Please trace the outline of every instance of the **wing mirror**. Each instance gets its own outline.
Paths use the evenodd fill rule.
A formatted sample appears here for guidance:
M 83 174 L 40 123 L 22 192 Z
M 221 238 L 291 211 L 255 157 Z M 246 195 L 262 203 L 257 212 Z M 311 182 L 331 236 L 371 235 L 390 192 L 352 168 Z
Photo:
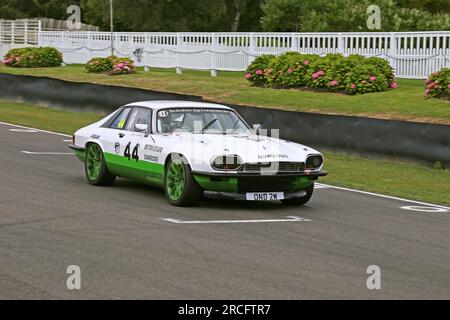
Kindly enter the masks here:
M 253 130 L 258 136 L 260 132 L 260 131 L 262 128 L 262 124 L 253 124 Z
M 135 131 L 138 132 L 144 133 L 148 133 L 149 125 L 147 124 L 135 124 Z

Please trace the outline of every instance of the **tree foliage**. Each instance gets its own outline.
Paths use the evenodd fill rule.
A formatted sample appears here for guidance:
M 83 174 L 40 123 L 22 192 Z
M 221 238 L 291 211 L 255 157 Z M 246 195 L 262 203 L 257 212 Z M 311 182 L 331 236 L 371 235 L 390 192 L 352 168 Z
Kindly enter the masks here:
M 115 10 L 115 29 L 126 31 L 220 31 L 255 31 L 259 29 L 259 20 L 261 13 L 260 6 L 261 0 L 115 0 L 114 4 Z M 85 13 L 85 19 L 87 23 L 99 25 L 104 30 L 109 29 L 109 6 L 106 0 L 82 0 L 82 8 Z
M 403 8 L 393 0 L 341 0 L 337 1 L 319 0 L 265 0 L 262 5 L 263 15 L 261 21 L 264 31 L 294 31 L 298 30 L 306 32 L 334 31 L 338 32 L 351 31 L 368 31 L 367 24 L 368 15 L 367 10 L 370 5 L 378 5 L 381 10 L 381 30 L 373 31 L 408 31 L 431 30 L 450 30 L 450 16 L 449 12 L 434 14 L 414 7 L 413 1 L 404 4 L 410 8 Z
M 114 0 L 115 16 L 115 29 L 119 31 L 242 31 L 307 31 L 311 32 L 328 31 L 367 31 L 367 7 L 375 3 L 381 7 L 382 31 L 450 30 L 450 0 L 284 0 Z M 42 17 L 64 19 L 68 17 L 66 10 L 69 5 L 76 4 L 81 5 L 83 22 L 99 26 L 103 30 L 109 30 L 109 0 L 0 0 L 0 18 L 11 19 L 33 17 Z
M 34 17 L 42 17 L 58 19 L 64 19 L 68 16 L 66 12 L 68 6 L 75 4 L 79 4 L 80 0 L 2 0 L 0 3 L 0 18 L 7 19 L 29 18 Z

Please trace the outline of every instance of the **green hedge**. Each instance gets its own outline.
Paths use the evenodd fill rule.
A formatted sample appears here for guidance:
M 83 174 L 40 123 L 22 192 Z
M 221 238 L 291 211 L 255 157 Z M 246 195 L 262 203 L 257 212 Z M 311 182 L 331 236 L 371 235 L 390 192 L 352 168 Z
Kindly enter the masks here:
M 4 57 L 3 64 L 9 67 L 22 68 L 49 67 L 56 67 L 60 66 L 63 62 L 62 54 L 56 49 L 51 47 L 26 47 L 24 48 L 11 49 Z
M 85 70 L 90 73 L 97 73 L 108 72 L 112 70 L 113 66 L 113 64 L 111 60 L 107 58 L 92 58 L 85 66 Z
M 133 60 L 126 58 L 120 58 L 115 56 L 111 56 L 106 58 L 94 58 L 89 61 L 85 66 L 85 70 L 90 73 L 107 73 L 111 75 L 130 74 L 135 72 L 135 68 Z
M 277 88 L 312 88 L 352 94 L 360 94 L 384 91 L 390 88 L 395 89 L 397 86 L 393 70 L 387 61 L 381 58 L 367 58 L 357 55 L 352 55 L 345 57 L 339 54 L 330 54 L 324 57 L 316 55 L 301 54 L 296 52 L 290 52 L 277 57 L 270 55 L 261 56 L 255 59 L 252 64 L 248 67 L 246 77 L 253 85 Z
M 438 72 L 432 73 L 426 81 L 426 88 L 425 92 L 428 97 L 438 98 L 450 100 L 450 68 L 445 68 Z

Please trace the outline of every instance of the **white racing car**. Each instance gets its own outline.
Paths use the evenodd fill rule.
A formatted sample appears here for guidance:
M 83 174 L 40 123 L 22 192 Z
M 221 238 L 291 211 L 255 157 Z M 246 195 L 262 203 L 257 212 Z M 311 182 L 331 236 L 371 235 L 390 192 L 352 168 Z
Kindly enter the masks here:
M 104 186 L 113 184 L 117 176 L 164 188 L 167 199 L 173 206 L 192 206 L 203 196 L 256 201 L 281 201 L 287 204 L 302 205 L 309 201 L 313 193 L 314 183 L 320 176 L 325 176 L 326 172 L 322 171 L 324 157 L 318 152 L 305 146 L 265 135 L 258 124 L 252 129 L 233 109 L 221 105 L 182 101 L 151 101 L 133 103 L 122 107 L 101 121 L 81 129 L 73 135 L 73 143 L 70 147 L 85 165 L 85 171 L 88 182 L 93 185 Z

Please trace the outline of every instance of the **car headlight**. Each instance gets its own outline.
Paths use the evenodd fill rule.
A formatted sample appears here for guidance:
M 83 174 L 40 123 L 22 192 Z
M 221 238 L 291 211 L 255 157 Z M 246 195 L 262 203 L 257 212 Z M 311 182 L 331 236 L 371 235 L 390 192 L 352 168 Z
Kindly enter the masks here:
M 323 162 L 323 157 L 320 155 L 313 155 L 307 157 L 305 167 L 308 170 L 316 170 L 320 168 L 322 166 Z
M 219 156 L 213 159 L 211 165 L 215 170 L 224 171 L 234 171 L 238 170 L 241 166 L 242 162 L 239 156 L 235 155 L 222 155 L 224 156 Z

